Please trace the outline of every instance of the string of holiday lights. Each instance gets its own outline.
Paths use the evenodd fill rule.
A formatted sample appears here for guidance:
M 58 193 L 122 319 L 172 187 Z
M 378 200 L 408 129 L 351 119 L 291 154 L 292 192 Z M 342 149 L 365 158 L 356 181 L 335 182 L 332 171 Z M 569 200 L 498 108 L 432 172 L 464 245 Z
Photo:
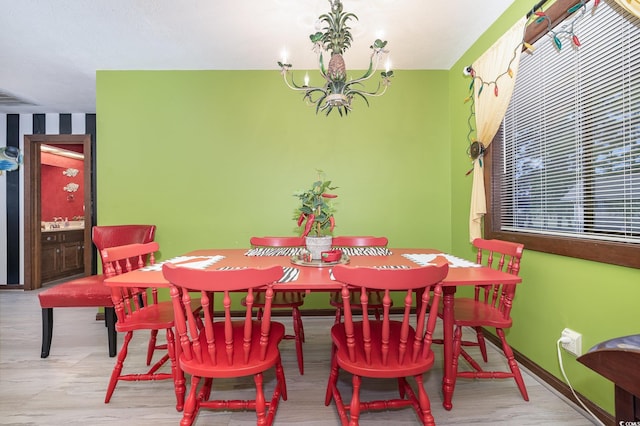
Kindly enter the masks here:
M 464 73 L 472 78 L 469 88 L 469 94 L 463 102 L 470 103 L 469 116 L 467 122 L 469 129 L 467 136 L 469 143 L 466 154 L 473 160 L 478 159 L 482 168 L 482 158 L 484 151 L 484 145 L 473 136 L 476 131 L 474 126 L 475 120 L 475 101 L 474 94 L 476 85 L 480 85 L 478 92 L 479 98 L 485 89 L 493 87 L 494 96 L 499 96 L 499 80 L 506 77 L 513 78 L 512 64 L 516 60 L 518 51 L 526 51 L 532 54 L 536 48 L 524 40 L 524 33 L 523 39 L 515 46 L 512 57 L 508 64 L 507 69 L 490 81 L 485 81 L 481 76 L 477 75 L 472 65 L 465 68 Z M 551 17 L 544 11 L 539 10 L 548 0 L 542 0 L 532 8 L 526 17 L 535 17 L 535 24 L 547 23 L 547 32 L 558 51 L 562 49 L 562 38 L 569 38 L 575 49 L 583 45 L 574 31 L 575 25 L 586 13 L 586 4 L 588 0 L 581 0 L 567 10 L 567 15 L 574 15 L 572 20 L 559 30 L 555 30 Z M 601 0 L 594 0 L 594 11 L 597 7 Z M 469 175 L 473 170 L 473 168 L 465 174 Z
M 537 11 L 533 13 L 538 17 L 535 22 L 539 24 L 545 21 L 547 22 L 547 30 L 558 50 L 562 50 L 562 43 L 560 37 L 561 35 L 565 35 L 571 39 L 572 44 L 576 47 L 580 47 L 581 43 L 574 31 L 574 25 L 586 12 L 586 1 L 581 0 L 581 1 L 567 10 L 568 14 L 572 14 L 580 10 L 580 14 L 574 17 L 567 29 L 563 29 L 557 32 L 552 29 L 552 19 L 543 11 Z M 601 0 L 594 0 L 594 8 L 596 8 Z

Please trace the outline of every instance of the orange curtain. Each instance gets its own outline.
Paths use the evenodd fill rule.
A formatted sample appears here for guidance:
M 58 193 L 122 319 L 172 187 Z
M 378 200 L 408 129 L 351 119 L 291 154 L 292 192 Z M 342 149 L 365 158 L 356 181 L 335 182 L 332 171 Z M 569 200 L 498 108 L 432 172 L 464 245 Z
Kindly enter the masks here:
M 523 17 L 508 31 L 472 65 L 476 78 L 480 78 L 485 82 L 495 81 L 498 91 L 496 96 L 493 87 L 487 87 L 480 93 L 483 86 L 477 79 L 474 85 L 474 94 L 476 129 L 476 139 L 488 147 L 498 130 L 510 101 L 518 69 L 522 41 L 527 18 Z M 483 172 L 480 158 L 474 161 L 469 227 L 470 233 L 470 241 L 482 237 L 482 219 L 487 212 Z M 500 76 L 511 68 L 511 77 L 507 74 Z

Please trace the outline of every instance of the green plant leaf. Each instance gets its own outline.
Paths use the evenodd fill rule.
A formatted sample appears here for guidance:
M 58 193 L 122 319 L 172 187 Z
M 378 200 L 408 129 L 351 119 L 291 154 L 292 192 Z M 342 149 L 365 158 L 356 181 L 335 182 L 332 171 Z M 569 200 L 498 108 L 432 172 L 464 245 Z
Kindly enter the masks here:
M 312 34 L 309 36 L 311 41 L 314 43 L 315 43 L 322 40 L 323 36 L 323 33 L 321 32 L 317 32 L 314 34 Z
M 327 191 L 332 191 L 338 188 L 332 185 L 331 181 L 324 178 L 324 172 L 317 170 L 319 180 L 313 182 L 310 188 L 305 191 L 299 191 L 293 194 L 300 200 L 300 205 L 296 211 L 294 219 L 296 223 L 301 213 L 308 215 L 314 215 L 314 222 L 310 234 L 319 236 L 330 233 L 331 223 L 334 212 L 334 209 L 331 203 L 331 199 L 321 196 Z M 325 109 L 330 110 L 330 105 Z M 347 113 L 346 108 L 343 113 Z M 303 228 L 300 232 L 304 232 Z

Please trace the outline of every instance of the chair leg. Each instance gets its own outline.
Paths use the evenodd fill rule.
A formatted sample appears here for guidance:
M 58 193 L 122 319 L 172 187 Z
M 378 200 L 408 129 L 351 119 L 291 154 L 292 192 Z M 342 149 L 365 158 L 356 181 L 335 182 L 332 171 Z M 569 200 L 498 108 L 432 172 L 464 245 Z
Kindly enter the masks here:
M 133 332 L 130 331 L 126 333 L 124 340 L 123 345 L 117 357 L 116 364 L 112 372 L 105 399 L 105 403 L 109 403 L 114 391 L 117 384 L 123 368 L 123 364 L 126 357 L 128 349 L 128 345 L 132 338 Z
M 41 358 L 46 358 L 49 356 L 52 338 L 53 322 L 53 308 L 42 308 L 42 337 L 41 354 Z
M 476 333 L 477 342 L 484 362 L 486 363 L 488 360 L 487 354 L 486 345 L 483 332 L 481 327 L 475 327 Z
M 338 378 L 338 367 L 337 362 L 335 358 L 335 352 L 336 350 L 335 345 L 332 345 L 331 354 L 331 369 L 325 396 L 325 406 L 328 406 L 331 402 L 333 394 L 332 390 L 334 386 L 336 386 Z
M 275 364 L 276 372 L 276 382 L 274 390 L 270 401 L 267 405 L 267 411 L 266 415 L 265 424 L 269 426 L 273 425 L 276 412 L 281 399 L 286 400 L 283 396 L 283 392 L 286 393 L 286 391 L 282 385 L 281 376 L 283 374 L 283 370 L 281 365 L 279 361 Z M 279 368 L 281 371 L 277 372 Z
M 115 307 L 104 307 L 105 321 L 107 329 L 108 336 L 109 356 L 114 357 L 117 352 L 117 333 L 115 328 L 116 320 Z
M 148 345 L 147 354 L 146 365 L 150 366 L 156 349 L 164 350 L 168 348 L 166 344 L 157 345 L 157 340 L 158 330 L 151 330 L 150 337 Z
M 182 411 L 184 407 L 185 390 L 184 382 L 178 373 L 178 366 L 175 351 L 175 345 L 173 329 L 169 328 L 166 331 L 167 350 L 171 368 L 171 372 L 174 383 L 174 389 L 176 396 L 176 411 Z
M 403 379 L 405 378 L 397 378 L 399 394 L 400 399 L 404 399 L 406 395 L 406 389 L 404 385 L 406 382 L 407 381 Z
M 359 421 L 361 407 L 360 406 L 360 389 L 362 380 L 360 376 L 353 374 L 352 379 L 352 396 L 349 411 L 350 425 L 358 425 L 358 419 Z
M 263 386 L 263 373 L 255 373 L 254 376 L 254 381 L 256 390 L 255 407 L 256 414 L 257 420 L 257 425 L 266 425 L 266 404 Z
M 337 324 L 339 324 L 341 321 L 341 308 L 337 308 L 336 311 L 335 319 L 334 323 Z
M 205 380 L 198 393 L 197 398 L 198 401 L 208 401 L 210 397 L 212 388 L 212 384 L 213 380 L 212 378 L 205 378 Z
M 197 388 L 201 377 L 196 376 L 192 376 L 191 381 L 191 385 L 189 394 L 185 403 L 184 409 L 183 416 L 180 422 L 180 426 L 191 426 L 195 420 L 199 409 L 199 403 L 197 400 Z
M 347 414 L 347 410 L 337 385 L 339 373 L 339 368 L 337 362 L 332 361 L 332 368 L 327 389 L 327 394 L 325 400 L 325 405 L 328 406 L 333 398 L 340 420 L 340 424 L 343 426 L 358 425 L 357 420 L 355 423 L 351 423 L 348 415 Z
M 514 378 L 524 400 L 529 401 L 528 394 L 519 368 L 515 360 L 514 355 L 512 350 L 506 341 L 506 338 L 503 329 L 496 329 L 497 334 L 501 340 L 504 353 L 507 359 L 510 369 L 513 374 Z
M 418 392 L 418 397 L 419 405 L 421 412 L 420 419 L 421 417 L 423 425 L 428 426 L 435 426 L 435 421 L 432 414 L 429 398 L 424 388 L 423 377 L 422 375 L 418 375 L 413 377 L 415 379 Z
M 280 357 L 279 357 L 278 361 L 276 364 L 276 371 L 277 385 L 281 387 L 281 391 L 282 399 L 286 401 L 288 398 L 286 383 L 285 376 Z
M 146 361 L 146 365 L 151 365 L 151 361 L 155 350 L 158 330 L 151 330 L 148 344 Z

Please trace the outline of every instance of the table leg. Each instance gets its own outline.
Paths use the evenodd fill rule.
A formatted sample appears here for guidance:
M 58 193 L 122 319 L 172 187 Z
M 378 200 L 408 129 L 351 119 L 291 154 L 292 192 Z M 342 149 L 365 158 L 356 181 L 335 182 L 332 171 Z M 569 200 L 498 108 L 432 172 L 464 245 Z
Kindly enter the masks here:
M 456 372 L 453 369 L 453 309 L 454 297 L 456 290 L 456 286 L 443 286 L 443 354 L 444 372 L 442 384 L 443 400 L 443 407 L 447 410 L 451 410 L 452 406 L 452 398 L 454 389 Z

